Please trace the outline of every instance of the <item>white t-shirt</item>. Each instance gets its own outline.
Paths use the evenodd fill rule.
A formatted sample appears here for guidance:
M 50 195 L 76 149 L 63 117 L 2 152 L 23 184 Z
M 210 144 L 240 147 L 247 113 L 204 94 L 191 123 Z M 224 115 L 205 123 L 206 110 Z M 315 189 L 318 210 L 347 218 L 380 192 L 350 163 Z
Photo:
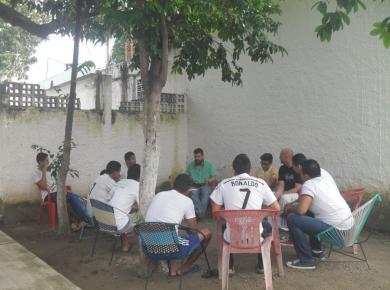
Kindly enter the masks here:
M 303 185 L 301 194 L 311 196 L 313 199 L 309 209 L 314 215 L 318 219 L 341 230 L 349 230 L 353 225 L 353 219 L 350 208 L 340 193 L 334 180 L 326 170 L 321 169 L 321 176 L 306 181 Z
M 88 201 L 87 202 L 87 212 L 89 216 L 93 216 L 92 209 L 92 207 L 90 203 L 90 198 L 98 200 L 102 202 L 107 203 L 111 200 L 113 193 L 111 190 L 115 185 L 116 181 L 113 179 L 107 174 L 103 174 L 96 178 L 94 182 L 92 184 L 90 188 L 90 192 Z
M 175 190 L 161 192 L 155 195 L 147 211 L 145 219 L 146 222 L 160 222 L 181 224 L 184 219 L 190 219 L 196 217 L 195 212 L 194 205 L 191 199 Z
M 261 209 L 263 205 L 269 206 L 277 200 L 275 196 L 265 181 L 259 178 L 253 177 L 246 173 L 244 173 L 233 177 L 225 179 L 219 183 L 213 192 L 210 197 L 216 204 L 223 206 L 226 210 L 242 209 L 242 208 L 246 195 L 249 194 L 249 198 L 245 209 Z M 229 242 L 229 235 L 228 224 L 224 236 L 225 240 Z
M 114 187 L 111 190 L 113 195 L 109 203 L 110 205 L 114 207 L 114 213 L 117 226 L 118 230 L 122 230 L 125 227 L 129 220 L 128 214 L 130 213 L 132 207 L 135 202 L 139 203 L 139 182 L 129 179 L 123 179 L 116 183 Z
M 124 161 L 122 164 L 121 162 L 121 179 L 127 179 L 127 175 L 128 169 L 127 165 Z
M 47 171 L 46 174 L 47 186 L 51 193 L 56 192 L 57 192 L 57 188 L 55 178 L 53 177 L 52 176 L 50 171 Z M 42 179 L 42 171 L 39 169 L 37 169 L 32 173 L 34 185 Z M 47 195 L 47 191 L 41 190 L 41 195 L 43 201 L 45 199 Z

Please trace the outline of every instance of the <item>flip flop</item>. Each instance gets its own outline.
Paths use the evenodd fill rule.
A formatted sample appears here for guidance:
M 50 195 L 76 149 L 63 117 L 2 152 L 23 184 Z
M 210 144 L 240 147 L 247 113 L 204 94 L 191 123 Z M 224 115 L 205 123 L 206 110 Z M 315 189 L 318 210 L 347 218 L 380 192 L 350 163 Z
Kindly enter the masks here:
M 183 276 L 184 276 L 194 273 L 199 272 L 201 270 L 201 266 L 196 264 L 195 264 L 191 266 L 189 270 L 181 274 Z

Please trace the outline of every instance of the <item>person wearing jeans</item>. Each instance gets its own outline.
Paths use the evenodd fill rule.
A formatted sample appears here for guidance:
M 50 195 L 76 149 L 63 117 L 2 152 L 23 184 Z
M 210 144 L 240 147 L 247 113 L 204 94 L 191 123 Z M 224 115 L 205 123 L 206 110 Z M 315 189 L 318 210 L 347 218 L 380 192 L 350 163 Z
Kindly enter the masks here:
M 303 263 L 309 265 L 314 264 L 314 260 L 313 256 L 322 252 L 321 242 L 316 239 L 315 235 L 331 227 L 329 224 L 325 223 L 318 219 L 311 217 L 307 215 L 301 215 L 294 213 L 288 214 L 287 223 L 289 229 L 290 239 L 294 241 L 294 247 L 297 254 L 298 259 Z M 306 235 L 308 235 L 310 239 L 308 242 Z
M 212 191 L 211 187 L 207 184 L 208 185 L 203 185 L 198 188 L 196 188 L 196 184 L 192 184 L 196 189 L 192 190 L 191 198 L 194 204 L 198 217 L 203 217 L 205 214 L 207 210 L 209 199 L 209 197 Z
M 194 204 L 196 213 L 199 218 L 204 217 L 207 209 L 210 195 L 216 183 L 216 177 L 217 173 L 213 164 L 209 161 L 204 159 L 204 154 L 202 148 L 198 148 L 194 150 L 194 160 L 187 165 L 186 172 L 192 179 L 192 187 L 194 188 L 192 191 L 191 198 Z
M 316 267 L 313 254 L 320 254 L 322 250 L 320 242 L 315 240 L 315 235 L 327 229 L 332 226 L 341 230 L 349 230 L 353 225 L 353 218 L 349 207 L 341 195 L 331 175 L 325 170 L 321 168 L 317 161 L 310 159 L 302 162 L 302 179 L 304 182 L 297 204 L 290 203 L 285 206 L 284 212 L 287 217 L 287 221 L 290 237 L 293 241 L 297 259 L 286 263 L 287 267 L 298 269 L 307 269 L 314 270 Z M 306 235 L 310 236 L 310 243 L 307 239 Z

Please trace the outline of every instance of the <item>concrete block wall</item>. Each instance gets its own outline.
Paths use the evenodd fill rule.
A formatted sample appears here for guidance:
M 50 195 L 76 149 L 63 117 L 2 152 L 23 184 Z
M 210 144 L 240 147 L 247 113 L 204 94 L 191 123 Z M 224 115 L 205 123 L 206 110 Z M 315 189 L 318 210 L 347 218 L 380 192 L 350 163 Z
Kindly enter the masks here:
M 36 167 L 35 157 L 36 153 L 29 147 L 34 144 L 39 144 L 55 152 L 57 148 L 63 140 L 65 124 L 65 111 L 41 111 L 32 109 L 21 111 L 0 111 L 0 173 L 0 192 L 6 203 L 17 203 L 27 201 L 34 201 L 39 199 L 39 194 L 32 182 L 32 172 Z M 135 152 L 138 162 L 142 164 L 144 138 L 142 129 L 143 121 L 143 114 L 127 114 L 113 111 L 109 116 L 91 111 L 75 111 L 73 137 L 78 147 L 71 152 L 71 167 L 80 171 L 80 179 L 69 179 L 74 191 L 86 195 L 90 185 L 109 160 L 117 160 L 124 164 L 123 157 L 124 153 L 128 151 Z M 162 114 L 161 133 L 161 153 L 159 173 L 159 181 L 165 180 L 184 169 L 187 155 L 187 118 L 185 114 Z

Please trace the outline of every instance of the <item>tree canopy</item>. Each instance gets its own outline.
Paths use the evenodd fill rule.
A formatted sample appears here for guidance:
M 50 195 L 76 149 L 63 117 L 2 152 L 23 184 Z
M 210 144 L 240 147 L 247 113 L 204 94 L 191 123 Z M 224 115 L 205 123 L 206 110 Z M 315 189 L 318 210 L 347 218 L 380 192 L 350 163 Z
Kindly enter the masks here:
M 15 77 L 19 79 L 23 79 L 27 78 L 27 74 L 30 65 L 37 61 L 34 55 L 36 46 L 40 43 L 41 39 L 32 35 L 21 28 L 15 27 L 4 21 L 0 20 L 0 79 L 8 79 Z M 14 9 L 37 21 L 44 19 L 44 16 L 34 11 L 30 11 L 26 5 L 14 5 Z M 9 5 L 11 5 L 11 1 L 4 1 Z
M 313 5 L 322 15 L 322 22 L 316 29 L 317 35 L 321 41 L 330 41 L 331 39 L 332 33 L 343 29 L 344 25 L 350 25 L 350 19 L 349 15 L 363 9 L 364 10 L 366 9 L 366 5 L 360 0 L 335 0 L 333 1 L 318 1 Z M 390 16 L 373 24 L 373 28 L 370 34 L 377 37 L 381 40 L 386 48 L 390 48 Z M 385 0 L 381 0 L 383 3 Z

